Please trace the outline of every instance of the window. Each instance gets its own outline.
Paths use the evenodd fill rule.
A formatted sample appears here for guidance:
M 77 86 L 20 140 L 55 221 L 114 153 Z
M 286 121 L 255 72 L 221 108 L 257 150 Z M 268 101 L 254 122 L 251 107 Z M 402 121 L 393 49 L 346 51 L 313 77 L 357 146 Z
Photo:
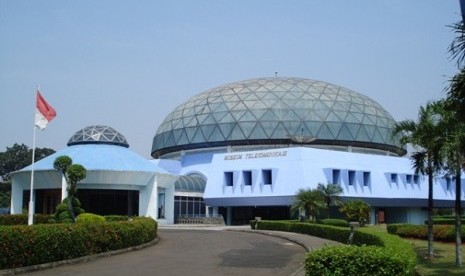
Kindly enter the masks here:
M 264 185 L 271 185 L 272 183 L 272 171 L 270 170 L 262 170 L 263 182 Z
M 451 178 L 449 177 L 445 177 L 446 181 L 446 188 L 448 192 L 450 190 L 451 182 Z
M 224 173 L 225 179 L 225 185 L 228 186 L 233 186 L 233 172 L 226 172 Z
M 338 169 L 333 169 L 332 174 L 332 180 L 333 184 L 340 184 L 340 170 Z
M 406 177 L 406 181 L 408 184 L 412 184 L 413 183 L 412 179 L 413 181 L 413 175 L 407 174 Z
M 397 184 L 397 180 L 398 176 L 396 173 L 391 173 L 391 183 L 393 183 Z
M 413 176 L 413 181 L 415 184 L 419 184 L 419 176 L 420 175 L 416 174 L 414 175 Z
M 158 188 L 158 218 L 160 219 L 165 218 L 165 188 Z
M 350 170 L 348 172 L 348 178 L 350 187 L 351 185 L 352 187 L 355 183 L 356 177 L 355 179 L 356 173 L 357 172 Z
M 370 172 L 363 172 L 363 186 L 369 186 L 370 184 Z
M 250 171 L 243 171 L 243 177 L 244 185 L 247 186 L 251 186 L 252 184 L 252 172 Z

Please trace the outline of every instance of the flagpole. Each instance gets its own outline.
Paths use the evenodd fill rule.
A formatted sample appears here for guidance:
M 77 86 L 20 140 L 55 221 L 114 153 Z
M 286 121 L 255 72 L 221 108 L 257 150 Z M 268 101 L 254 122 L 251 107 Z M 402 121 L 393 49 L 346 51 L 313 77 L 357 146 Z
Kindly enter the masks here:
M 28 215 L 28 225 L 32 225 L 33 223 L 33 218 L 35 211 L 34 199 L 33 195 L 34 195 L 33 191 L 34 187 L 34 168 L 35 158 L 36 138 L 36 132 L 35 119 L 36 111 L 34 108 L 34 114 L 33 135 L 32 156 L 31 178 L 30 189 L 30 197 Z M 37 87 L 36 94 L 38 90 L 39 92 L 39 85 L 37 85 Z

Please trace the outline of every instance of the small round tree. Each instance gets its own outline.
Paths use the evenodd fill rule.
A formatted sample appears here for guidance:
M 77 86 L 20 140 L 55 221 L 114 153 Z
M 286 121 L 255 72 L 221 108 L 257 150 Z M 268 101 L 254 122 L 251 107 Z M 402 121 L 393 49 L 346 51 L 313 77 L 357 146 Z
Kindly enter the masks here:
M 358 221 L 360 225 L 360 226 L 364 226 L 367 221 L 368 223 L 370 207 L 368 204 L 361 200 L 350 200 L 345 203 L 339 210 L 346 215 L 348 221 Z
M 55 159 L 54 164 L 54 168 L 60 171 L 64 177 L 67 184 L 67 190 L 68 196 L 57 207 L 55 215 L 58 222 L 75 222 L 76 216 L 84 212 L 84 210 L 80 208 L 81 204 L 79 200 L 76 198 L 77 188 L 77 183 L 82 180 L 86 177 L 86 169 L 82 165 L 78 164 L 72 164 L 72 159 L 67 156 L 60 156 Z

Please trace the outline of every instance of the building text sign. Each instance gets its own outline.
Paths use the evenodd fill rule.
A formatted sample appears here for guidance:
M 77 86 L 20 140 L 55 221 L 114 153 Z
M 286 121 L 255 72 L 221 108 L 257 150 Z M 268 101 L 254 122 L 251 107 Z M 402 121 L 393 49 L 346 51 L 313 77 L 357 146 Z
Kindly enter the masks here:
M 287 150 L 283 150 L 281 151 L 263 152 L 255 153 L 251 153 L 231 154 L 224 156 L 224 160 L 237 160 L 246 159 L 265 158 L 269 158 L 282 157 L 287 156 Z

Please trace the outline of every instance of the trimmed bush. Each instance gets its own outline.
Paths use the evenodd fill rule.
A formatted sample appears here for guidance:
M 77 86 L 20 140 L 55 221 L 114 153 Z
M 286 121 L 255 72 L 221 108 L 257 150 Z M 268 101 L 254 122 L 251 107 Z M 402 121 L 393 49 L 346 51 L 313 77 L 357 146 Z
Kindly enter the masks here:
M 129 217 L 128 216 L 116 215 L 107 215 L 103 217 L 107 220 L 106 221 L 110 222 L 119 221 L 128 221 L 129 219 Z
M 412 275 L 406 273 L 404 268 L 405 264 L 403 260 L 397 256 L 390 255 L 384 248 L 372 246 L 337 246 L 335 247 L 327 247 L 308 254 L 306 260 L 306 267 L 307 275 L 326 275 L 330 276 L 361 275 L 384 275 L 388 276 L 395 275 Z
M 436 225 L 455 225 L 455 218 L 434 218 L 433 220 L 433 224 Z M 465 224 L 465 219 L 463 218 L 462 217 L 461 222 L 462 225 Z M 428 223 L 427 219 L 426 221 L 425 219 L 425 225 L 429 224 Z
M 330 247 L 314 251 L 307 255 L 306 270 L 308 275 L 412 275 L 416 264 L 416 255 L 410 244 L 398 237 L 390 234 L 374 231 L 369 228 L 360 228 L 354 232 L 353 244 L 361 246 L 369 245 L 362 249 L 351 249 L 358 247 L 350 246 L 343 246 L 342 249 L 333 249 Z M 277 230 L 295 232 L 320 237 L 345 243 L 350 235 L 350 229 L 346 228 L 324 225 L 304 223 L 298 223 L 274 221 L 258 221 L 258 229 L 265 230 Z M 374 256 L 368 261 L 356 261 L 353 255 L 358 253 L 362 256 Z M 340 261 L 347 264 L 340 266 Z M 336 260 L 327 261 L 330 257 Z M 312 254 L 318 254 L 313 257 Z M 387 266 L 390 270 L 385 269 Z
M 79 215 L 76 217 L 76 223 L 102 223 L 106 221 L 105 217 L 96 214 L 88 213 L 84 213 Z
M 27 225 L 28 223 L 28 215 L 26 214 L 14 214 L 12 215 L 0 215 L 0 225 Z M 54 216 L 52 215 L 34 214 L 34 224 L 42 224 L 53 223 L 53 220 Z
M 325 225 L 329 225 L 343 227 L 349 227 L 349 225 L 348 221 L 341 219 L 323 219 L 322 222 Z
M 393 224 L 387 226 L 388 233 L 395 234 L 401 237 L 420 239 L 427 240 L 428 226 L 426 225 L 399 224 Z M 433 239 L 438 241 L 449 242 L 455 242 L 455 225 L 433 225 Z M 463 227 L 461 233 L 462 239 L 465 239 L 465 230 Z
M 8 269 L 45 263 L 80 257 L 134 246 L 146 243 L 153 240 L 157 237 L 157 222 L 150 218 L 136 218 L 131 221 L 111 222 L 92 224 L 82 223 L 68 224 L 56 224 L 25 226 L 20 225 L 16 226 L 0 226 L 0 250 L 1 254 L 0 263 L 0 269 Z

